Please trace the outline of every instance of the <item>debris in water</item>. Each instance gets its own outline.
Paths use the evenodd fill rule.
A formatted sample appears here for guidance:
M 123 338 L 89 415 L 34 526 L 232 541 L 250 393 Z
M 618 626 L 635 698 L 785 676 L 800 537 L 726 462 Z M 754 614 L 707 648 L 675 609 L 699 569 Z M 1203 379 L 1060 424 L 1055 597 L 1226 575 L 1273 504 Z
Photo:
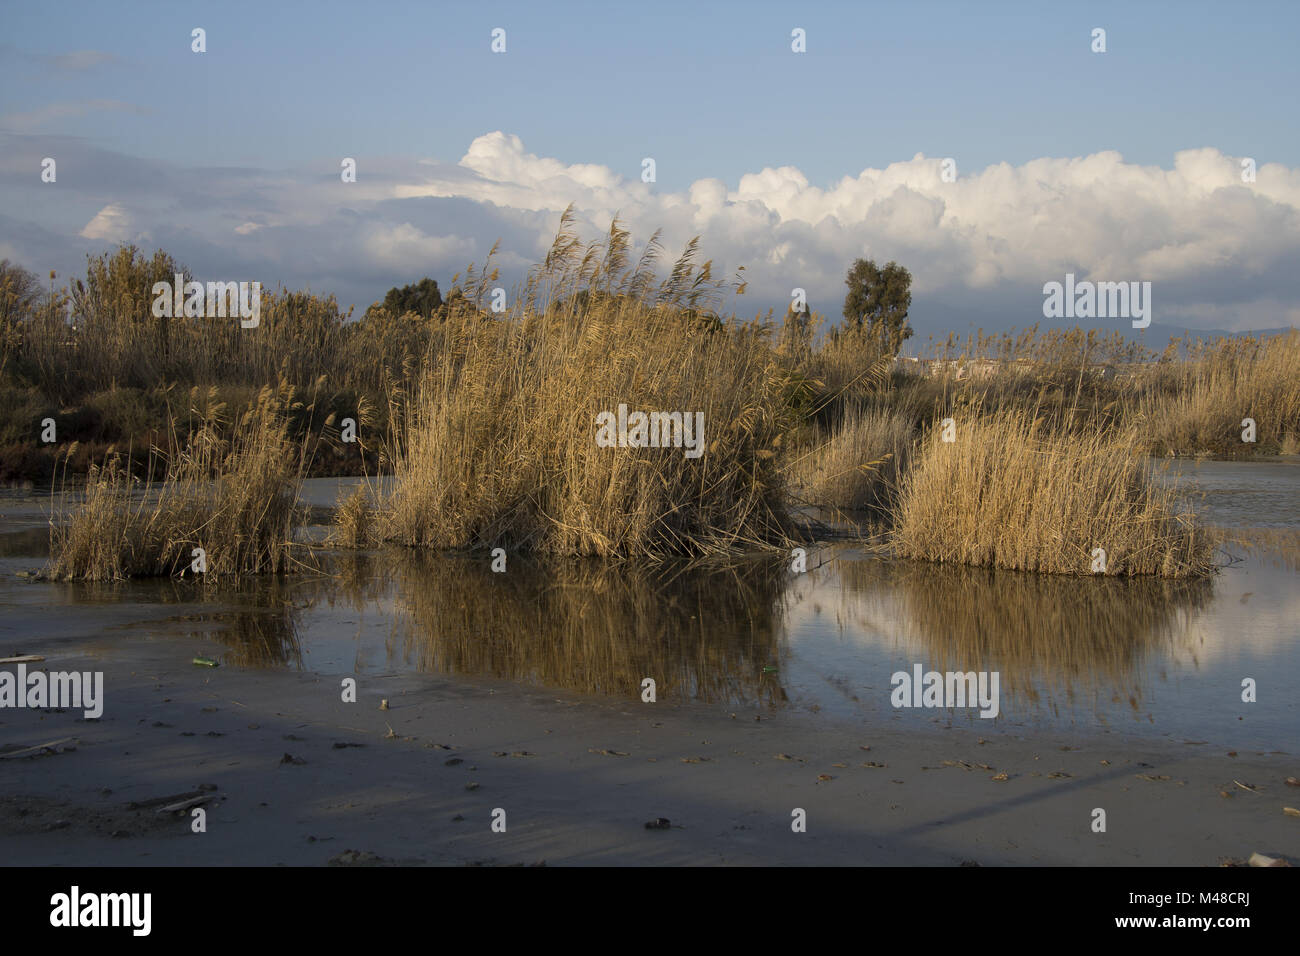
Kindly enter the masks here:
M 16 750 L 0 753 L 0 759 L 11 759 L 28 756 L 34 756 L 41 752 L 60 753 L 55 748 L 59 745 L 72 742 L 76 739 L 72 737 L 66 737 L 50 742 Z M 75 748 L 64 748 L 70 750 Z

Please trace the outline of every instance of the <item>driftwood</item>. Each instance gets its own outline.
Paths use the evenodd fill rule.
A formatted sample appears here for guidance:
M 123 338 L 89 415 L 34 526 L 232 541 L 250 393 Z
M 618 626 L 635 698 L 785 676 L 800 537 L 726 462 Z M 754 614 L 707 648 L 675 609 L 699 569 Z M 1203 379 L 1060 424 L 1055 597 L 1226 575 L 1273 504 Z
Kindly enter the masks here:
M 185 792 L 129 803 L 127 808 L 133 810 L 148 809 L 191 799 L 196 797 L 209 795 L 209 791 L 193 790 Z
M 0 759 L 13 759 L 34 754 L 61 744 L 73 742 L 76 739 L 72 737 L 67 737 L 41 744 L 15 751 L 4 753 L 0 753 Z
M 207 802 L 212 799 L 219 797 L 220 794 L 213 792 L 206 792 L 201 795 L 192 797 L 169 805 L 158 808 L 155 812 L 158 814 L 164 814 L 182 811 Z

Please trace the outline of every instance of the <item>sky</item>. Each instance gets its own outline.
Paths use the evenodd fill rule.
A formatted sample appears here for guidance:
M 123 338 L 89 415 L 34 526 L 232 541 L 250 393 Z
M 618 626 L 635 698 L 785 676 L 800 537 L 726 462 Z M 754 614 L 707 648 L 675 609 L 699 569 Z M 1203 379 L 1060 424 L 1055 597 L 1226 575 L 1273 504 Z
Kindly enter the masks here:
M 597 239 L 618 215 L 641 245 L 658 228 L 671 255 L 696 235 L 719 276 L 745 266 L 748 290 L 727 305 L 742 315 L 784 310 L 799 287 L 816 311 L 839 316 L 848 266 L 858 257 L 897 261 L 913 273 L 912 323 L 921 335 L 1075 323 L 1043 318 L 1044 283 L 1065 280 L 1151 282 L 1153 323 L 1197 330 L 1300 326 L 1300 128 L 1296 121 L 1300 3 L 1270 3 L 724 3 L 198 3 L 24 4 L 0 2 L 0 255 L 44 275 L 82 275 L 86 257 L 128 242 L 169 251 L 201 280 L 247 280 L 334 295 L 360 311 L 391 287 L 432 275 L 443 288 L 499 241 L 503 285 L 516 281 L 546 252 L 565 206 L 574 203 L 582 236 Z M 341 181 L 343 158 L 356 159 L 356 182 Z M 1131 323 L 1110 317 L 1082 323 L 1125 330 Z M 44 159 L 55 159 L 55 182 L 41 180 Z M 206 52 L 192 50 L 194 28 L 205 30 Z M 793 51 L 793 30 L 804 30 L 806 52 Z M 504 30 L 505 52 L 492 51 L 494 29 Z M 645 159 L 654 159 L 654 182 L 642 181 Z

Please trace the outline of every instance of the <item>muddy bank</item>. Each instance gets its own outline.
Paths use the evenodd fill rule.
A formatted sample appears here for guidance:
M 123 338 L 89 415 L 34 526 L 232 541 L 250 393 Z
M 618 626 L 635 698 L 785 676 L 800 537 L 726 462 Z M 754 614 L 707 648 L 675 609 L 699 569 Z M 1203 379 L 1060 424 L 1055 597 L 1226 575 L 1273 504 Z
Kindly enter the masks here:
M 1300 821 L 1283 813 L 1300 795 L 1283 781 L 1300 773 L 1295 756 L 1107 735 L 1018 737 L 935 723 L 931 731 L 847 725 L 802 712 L 737 713 L 702 703 L 624 702 L 495 682 L 405 674 L 360 678 L 356 704 L 341 701 L 340 680 L 299 672 L 195 667 L 194 655 L 220 655 L 222 647 L 203 640 L 156 642 L 125 639 L 107 661 L 75 641 L 49 642 L 44 665 L 51 669 L 104 669 L 105 715 L 88 722 L 76 711 L 0 710 L 0 752 L 73 737 L 37 754 L 0 760 L 0 849 L 7 864 L 100 865 L 661 864 L 1216 865 L 1261 851 L 1300 856 Z M 159 799 L 205 798 L 207 833 L 193 833 L 187 811 L 159 814 Z M 790 830 L 795 807 L 807 811 L 807 833 Z M 1091 832 L 1092 810 L 1106 810 L 1107 832 Z M 506 833 L 490 829 L 496 809 L 505 810 Z M 670 820 L 669 829 L 646 829 L 658 817 Z

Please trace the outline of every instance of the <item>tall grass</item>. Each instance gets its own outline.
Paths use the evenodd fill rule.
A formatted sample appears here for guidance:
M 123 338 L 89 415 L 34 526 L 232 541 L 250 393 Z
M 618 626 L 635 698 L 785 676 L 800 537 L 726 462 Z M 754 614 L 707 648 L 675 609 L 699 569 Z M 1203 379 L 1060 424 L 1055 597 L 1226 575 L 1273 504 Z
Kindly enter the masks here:
M 366 487 L 358 486 L 350 492 L 342 491 L 338 497 L 328 541 L 332 546 L 342 548 L 363 549 L 373 547 L 379 543 L 374 509 L 371 504 L 371 497 Z
M 1162 362 L 1136 383 L 1136 404 L 1144 430 L 1143 443 L 1153 454 L 1213 454 L 1229 458 L 1256 453 L 1296 452 L 1300 434 L 1300 329 L 1265 339 L 1220 339 L 1189 344 L 1186 360 Z M 1257 434 L 1254 444 L 1242 441 L 1243 421 L 1248 417 L 1256 423 Z
M 888 408 L 874 408 L 853 404 L 844 409 L 841 418 L 808 449 L 792 457 L 791 470 L 797 493 L 806 503 L 827 508 L 855 511 L 866 510 L 888 511 L 895 501 L 909 460 L 914 428 L 908 417 Z
M 119 454 L 92 469 L 79 502 L 74 505 L 66 480 L 54 510 L 69 512 L 66 522 L 51 518 L 51 575 L 57 578 L 98 581 L 135 577 L 191 574 L 202 549 L 206 579 L 288 571 L 293 565 L 293 535 L 297 517 L 297 496 L 304 460 L 304 447 L 289 441 L 284 406 L 292 391 L 277 393 L 268 387 L 245 417 L 231 442 L 220 439 L 212 426 L 204 426 L 172 454 L 161 482 L 140 481 Z
M 725 290 L 693 241 L 661 279 L 657 234 L 634 262 L 630 236 L 617 223 L 597 242 L 579 242 L 566 211 L 553 247 L 498 315 L 486 304 L 498 276 L 489 263 L 454 280 L 447 302 L 431 319 L 391 315 L 376 305 L 356 322 L 332 298 L 284 290 L 264 292 L 260 327 L 243 330 L 237 320 L 153 317 L 151 283 L 188 273 L 161 250 L 148 257 L 130 245 L 89 261 L 86 277 L 61 292 L 8 294 L 0 322 L 0 475 L 48 475 L 55 453 L 34 439 L 47 416 L 58 424 L 65 476 L 98 461 L 72 523 L 57 532 L 62 573 L 76 577 L 183 573 L 194 547 L 205 546 L 213 576 L 287 565 L 266 534 L 288 542 L 274 490 L 298 480 L 303 463 L 323 472 L 389 470 L 395 488 L 372 507 L 362 498 L 340 502 L 334 543 L 367 548 L 382 542 L 437 549 L 495 547 L 557 554 L 632 557 L 692 556 L 789 545 L 801 504 L 874 512 L 892 519 L 899 548 L 920 558 L 1087 574 L 1092 548 L 1106 548 L 1110 574 L 1192 575 L 1208 566 L 1204 541 L 1162 491 L 1148 486 L 1133 453 L 1238 455 L 1300 450 L 1300 330 L 1269 339 L 1184 343 L 1159 358 L 1115 332 L 1034 329 L 931 344 L 943 367 L 897 364 L 870 334 L 830 329 L 820 316 L 789 313 L 784 329 L 719 314 Z M 704 414 L 704 455 L 689 459 L 681 448 L 601 448 L 595 441 L 596 415 L 618 409 Z M 274 427 L 259 416 L 265 387 L 329 384 L 324 400 L 279 409 Z M 106 453 L 106 449 L 166 443 L 169 430 L 192 436 L 145 461 Z M 955 447 L 911 439 L 944 416 L 959 420 Z M 336 440 L 344 416 L 362 423 L 359 445 Z M 1257 442 L 1240 441 L 1244 417 L 1257 422 Z
M 1105 574 L 1182 578 L 1206 573 L 1211 568 L 1212 542 L 1180 506 L 1175 489 L 1152 481 L 1146 461 L 1134 452 L 1136 442 L 1132 432 L 1089 430 L 1071 435 L 1047 431 L 1022 411 L 959 419 L 954 442 L 944 443 L 939 428 L 929 433 L 905 482 L 896 517 L 895 542 L 901 555 L 934 561 L 1063 574 L 1092 574 L 1095 548 L 1105 550 Z
M 473 310 L 453 310 L 436 336 L 437 360 L 426 369 L 392 452 L 397 490 L 387 504 L 381 536 L 399 544 L 440 548 L 504 547 L 552 553 L 611 556 L 696 555 L 753 548 L 783 539 L 787 528 L 784 480 L 777 455 L 793 417 L 781 399 L 782 375 L 763 328 L 715 320 L 706 310 L 719 291 L 707 263 L 696 265 L 693 244 L 658 287 L 651 282 L 654 245 L 633 268 L 627 264 L 628 236 L 615 225 L 606 240 L 584 248 L 563 228 L 546 262 L 513 297 L 514 308 L 499 320 L 485 321 Z M 703 455 L 688 458 L 684 448 L 598 447 L 597 414 L 616 411 L 621 403 L 630 411 L 703 413 Z

